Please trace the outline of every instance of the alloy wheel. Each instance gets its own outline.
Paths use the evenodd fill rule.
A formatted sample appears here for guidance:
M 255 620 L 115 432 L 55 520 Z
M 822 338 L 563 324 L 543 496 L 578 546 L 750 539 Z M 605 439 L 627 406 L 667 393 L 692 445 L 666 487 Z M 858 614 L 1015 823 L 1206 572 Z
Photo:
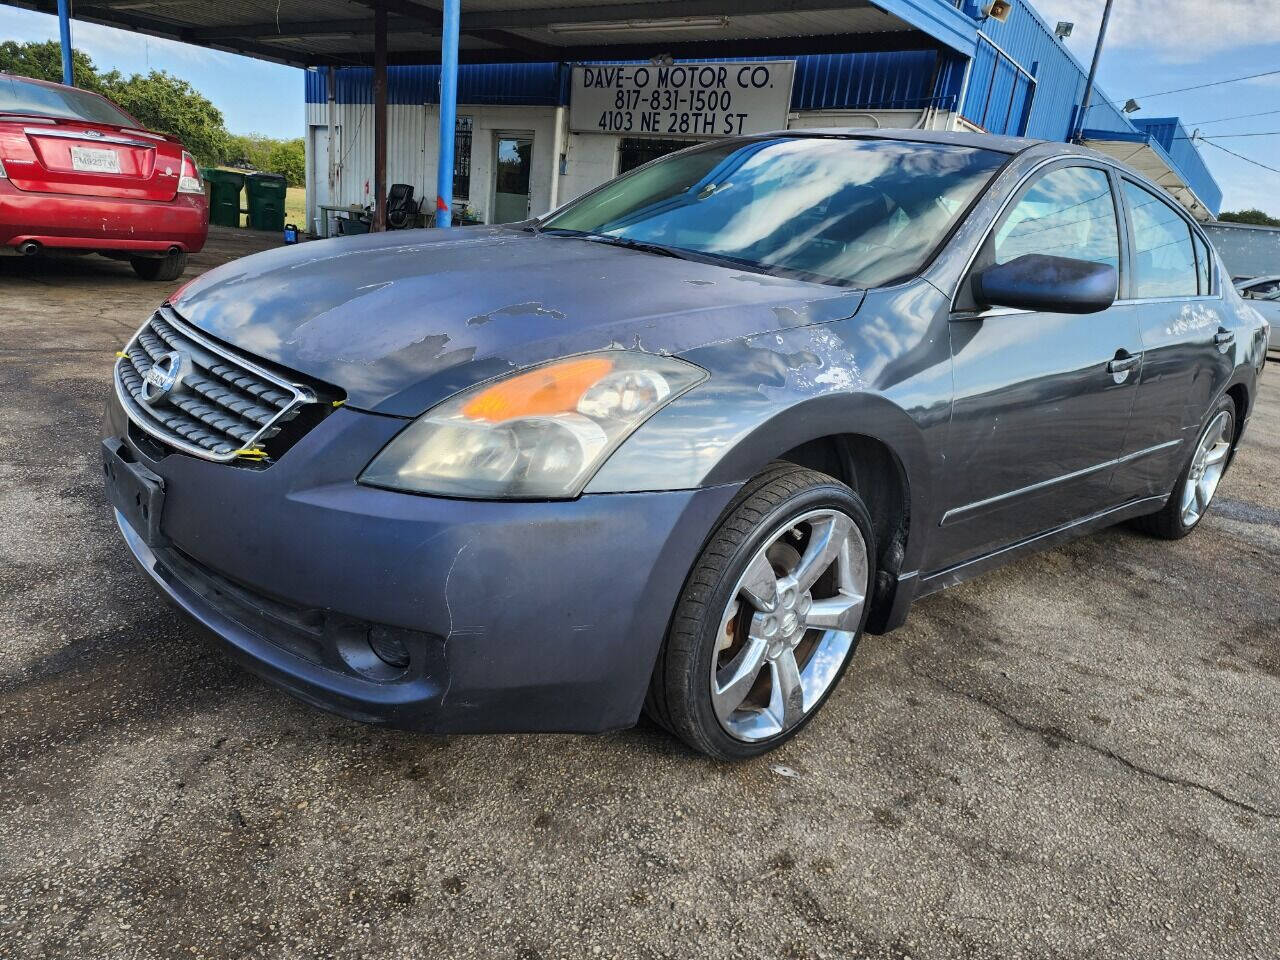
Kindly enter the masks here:
M 742 741 L 759 741 L 784 733 L 813 711 L 839 675 L 861 625 L 868 584 L 869 559 L 865 540 L 853 519 L 838 510 L 822 508 L 805 514 L 774 531 L 756 552 L 736 586 L 721 619 L 719 641 L 711 663 L 711 698 L 716 717 L 727 733 Z
M 1230 412 L 1223 410 L 1210 423 L 1201 438 L 1187 475 L 1181 495 L 1180 512 L 1182 523 L 1187 527 L 1191 527 L 1200 519 L 1210 503 L 1226 468 L 1234 423 Z

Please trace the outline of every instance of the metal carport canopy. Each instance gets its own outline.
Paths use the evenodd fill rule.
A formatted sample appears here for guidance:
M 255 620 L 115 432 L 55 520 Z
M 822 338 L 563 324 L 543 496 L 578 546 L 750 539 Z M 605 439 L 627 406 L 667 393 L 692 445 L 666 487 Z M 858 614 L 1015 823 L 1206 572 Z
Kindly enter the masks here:
M 1206 221 L 1214 219 L 1213 213 L 1189 184 L 1162 146 L 1150 133 L 1138 131 L 1132 133 L 1107 130 L 1084 129 L 1082 133 L 1082 144 L 1104 153 L 1130 166 L 1164 189 L 1190 211 L 1197 220 Z
M 660 52 L 683 58 L 907 49 L 944 46 L 970 56 L 976 42 L 976 21 L 948 0 L 602 0 L 463 0 L 458 53 L 461 62 L 540 62 L 607 58 L 646 58 Z M 248 0 L 91 0 L 73 3 L 73 18 L 296 66 L 372 65 L 375 49 L 374 10 L 387 13 L 387 57 L 388 63 L 439 64 L 442 16 L 440 5 L 406 0 L 283 0 L 267 3 Z M 0 0 L 6 4 L 57 14 L 58 0 Z
M 439 6 L 408 0 L 280 0 L 264 3 L 247 0 L 85 0 L 74 5 L 74 18 L 202 46 L 303 67 L 373 64 L 375 148 L 374 195 L 377 204 L 373 229 L 386 227 L 386 68 L 389 63 L 442 64 L 436 223 L 450 226 L 456 79 L 458 62 L 498 63 L 650 58 L 661 53 L 684 59 L 840 52 L 950 48 L 971 57 L 977 44 L 977 21 L 958 5 L 972 0 L 467 0 L 436 0 Z M 64 28 L 71 0 L 0 0 L 5 3 L 62 15 Z M 64 48 L 64 70 L 71 62 Z

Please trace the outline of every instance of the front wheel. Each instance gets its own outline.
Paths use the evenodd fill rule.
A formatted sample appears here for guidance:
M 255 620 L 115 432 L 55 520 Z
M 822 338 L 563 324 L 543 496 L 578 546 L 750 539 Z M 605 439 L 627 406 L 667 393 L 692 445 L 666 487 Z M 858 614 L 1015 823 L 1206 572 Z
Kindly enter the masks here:
M 137 275 L 142 279 L 150 281 L 172 281 L 178 279 L 185 270 L 187 263 L 187 254 L 180 250 L 174 250 L 162 257 L 130 257 L 130 264 Z
M 741 759 L 764 753 L 791 738 L 818 711 L 848 664 L 867 620 L 869 590 L 875 575 L 875 542 L 868 511 L 856 493 L 829 475 L 790 465 L 776 465 L 746 486 L 705 547 L 688 578 L 652 678 L 645 712 L 694 748 L 720 759 Z

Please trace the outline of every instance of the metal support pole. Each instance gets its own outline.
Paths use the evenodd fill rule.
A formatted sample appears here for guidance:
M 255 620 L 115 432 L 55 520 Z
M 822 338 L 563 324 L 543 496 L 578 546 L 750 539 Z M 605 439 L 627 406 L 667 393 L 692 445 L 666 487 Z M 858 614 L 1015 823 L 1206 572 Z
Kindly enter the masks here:
M 70 86 L 74 84 L 73 65 L 70 25 L 69 0 L 57 0 L 63 77 L 63 83 Z
M 444 0 L 442 12 L 441 71 L 439 105 L 439 142 L 437 176 L 436 227 L 451 227 L 455 137 L 459 31 L 460 21 L 460 0 Z
M 372 227 L 374 231 L 386 230 L 387 198 L 386 171 L 387 161 L 387 10 L 381 4 L 375 8 L 374 67 L 373 85 L 374 89 L 374 178 L 375 212 Z
M 1096 76 L 1107 30 L 1112 7 L 1113 0 L 1106 0 L 1093 57 L 1084 92 L 1080 110 L 1069 141 L 1081 141 L 1086 122 L 1095 83 Z

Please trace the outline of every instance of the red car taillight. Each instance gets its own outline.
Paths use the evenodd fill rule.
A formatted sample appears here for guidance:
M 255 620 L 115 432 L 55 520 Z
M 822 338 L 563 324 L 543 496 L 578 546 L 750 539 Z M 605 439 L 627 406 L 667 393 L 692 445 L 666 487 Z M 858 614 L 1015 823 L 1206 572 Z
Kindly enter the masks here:
M 192 194 L 203 194 L 203 185 L 194 159 L 189 152 L 184 151 L 182 155 L 182 164 L 178 188 L 178 192 Z

